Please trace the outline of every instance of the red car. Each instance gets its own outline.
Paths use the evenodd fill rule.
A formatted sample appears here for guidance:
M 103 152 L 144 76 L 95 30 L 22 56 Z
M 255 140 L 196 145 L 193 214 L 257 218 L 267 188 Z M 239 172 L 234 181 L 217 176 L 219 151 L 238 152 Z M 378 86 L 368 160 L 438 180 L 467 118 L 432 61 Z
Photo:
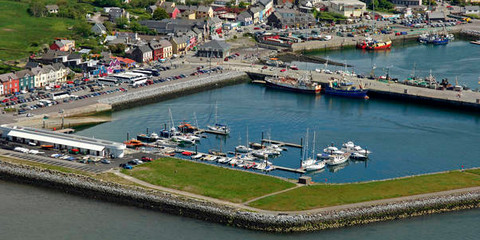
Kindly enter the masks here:
M 262 69 L 267 69 L 268 67 L 267 66 L 263 66 Z
M 236 53 L 233 55 L 240 56 L 240 54 L 238 53 Z
M 223 59 L 225 60 L 223 61 L 228 61 L 228 57 L 227 57 Z
M 149 162 L 153 161 L 153 159 L 149 157 L 144 156 L 140 159 L 145 162 Z
M 254 30 L 260 30 L 260 28 L 258 27 L 254 27 Z
M 287 70 L 285 69 L 281 69 L 280 72 L 285 72 Z
M 11 101 L 8 99 L 3 99 L 2 102 L 5 103 Z

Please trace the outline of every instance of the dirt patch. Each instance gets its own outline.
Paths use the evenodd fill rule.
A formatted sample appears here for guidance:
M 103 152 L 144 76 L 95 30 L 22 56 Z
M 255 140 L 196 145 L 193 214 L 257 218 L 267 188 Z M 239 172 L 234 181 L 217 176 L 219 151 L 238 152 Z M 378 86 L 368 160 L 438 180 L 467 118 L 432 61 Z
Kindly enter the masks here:
M 3 28 L 2 31 L 8 32 L 12 32 L 15 31 L 15 30 L 7 28 Z

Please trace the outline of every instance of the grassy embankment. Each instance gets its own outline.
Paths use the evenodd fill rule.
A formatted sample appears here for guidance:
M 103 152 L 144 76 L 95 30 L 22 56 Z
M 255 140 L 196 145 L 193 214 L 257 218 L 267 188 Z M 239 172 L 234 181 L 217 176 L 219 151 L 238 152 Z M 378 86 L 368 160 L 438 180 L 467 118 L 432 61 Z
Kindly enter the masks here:
M 423 194 L 477 186 L 480 186 L 480 170 L 469 170 L 464 172 L 458 171 L 453 171 L 446 173 L 418 176 L 392 180 L 374 182 L 347 184 L 319 184 L 295 189 L 255 201 L 249 204 L 252 207 L 269 210 L 286 211 L 293 211 L 306 210 L 324 207 L 348 204 L 369 201 Z
M 68 28 L 74 25 L 76 20 L 63 18 L 47 17 L 38 18 L 30 16 L 27 12 L 28 4 L 25 2 L 17 2 L 2 0 L 0 0 L 0 60 L 10 60 L 17 59 L 29 56 L 31 52 L 35 52 L 41 49 L 42 45 L 51 43 L 55 37 L 68 37 L 72 35 L 72 33 Z
M 131 170 L 122 170 L 123 173 L 152 184 L 185 191 L 210 197 L 226 200 L 233 202 L 242 202 L 271 193 L 294 187 L 295 184 L 273 177 L 222 168 L 171 158 L 163 158 L 153 162 L 138 166 Z

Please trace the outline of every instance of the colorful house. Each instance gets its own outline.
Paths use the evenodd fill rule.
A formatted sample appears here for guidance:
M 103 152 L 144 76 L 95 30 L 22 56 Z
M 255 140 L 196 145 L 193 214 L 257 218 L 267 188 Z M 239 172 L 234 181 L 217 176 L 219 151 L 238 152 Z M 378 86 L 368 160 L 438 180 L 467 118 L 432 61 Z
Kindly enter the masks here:
M 54 41 L 54 42 L 50 47 L 51 50 L 68 51 L 73 50 L 75 47 L 75 42 L 74 40 L 58 39 Z
M 112 59 L 109 63 L 107 69 L 108 74 L 111 74 L 116 72 L 116 70 L 120 70 L 122 67 L 120 61 L 117 59 Z
M 160 49 L 161 53 L 161 57 L 158 59 L 164 59 L 171 58 L 173 54 L 172 44 L 167 40 L 163 39 L 159 41 L 159 43 L 161 47 Z
M 19 80 L 20 88 L 20 90 L 27 90 L 31 89 L 35 87 L 35 76 L 32 71 L 31 71 L 27 69 L 23 70 L 16 72 L 16 75 Z
M 3 86 L 3 95 L 5 95 L 15 93 L 20 91 L 19 86 L 19 81 L 16 75 L 12 73 L 6 73 L 0 75 L 0 81 Z
M 180 14 L 180 10 L 178 8 L 174 7 L 167 6 L 165 9 L 165 10 L 169 15 L 171 19 L 176 19 L 178 14 Z
M 121 65 L 122 67 L 129 68 L 135 67 L 136 63 L 134 60 L 128 58 L 116 57 L 112 57 L 112 59 L 116 59 Z

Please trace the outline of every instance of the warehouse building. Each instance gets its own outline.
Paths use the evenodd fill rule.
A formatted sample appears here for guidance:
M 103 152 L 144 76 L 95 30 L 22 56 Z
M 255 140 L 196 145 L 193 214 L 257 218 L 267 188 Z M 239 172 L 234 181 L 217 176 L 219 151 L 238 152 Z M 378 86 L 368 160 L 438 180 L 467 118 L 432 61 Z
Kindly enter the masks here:
M 54 149 L 63 150 L 61 149 L 69 150 L 76 149 L 81 153 L 103 157 L 120 158 L 124 157 L 124 151 L 126 148 L 125 144 L 104 140 L 56 132 L 42 129 L 38 129 L 26 127 L 22 127 L 7 125 L 0 125 L 0 131 L 1 137 L 9 141 L 27 144 L 31 142 L 37 145 L 52 145 Z

